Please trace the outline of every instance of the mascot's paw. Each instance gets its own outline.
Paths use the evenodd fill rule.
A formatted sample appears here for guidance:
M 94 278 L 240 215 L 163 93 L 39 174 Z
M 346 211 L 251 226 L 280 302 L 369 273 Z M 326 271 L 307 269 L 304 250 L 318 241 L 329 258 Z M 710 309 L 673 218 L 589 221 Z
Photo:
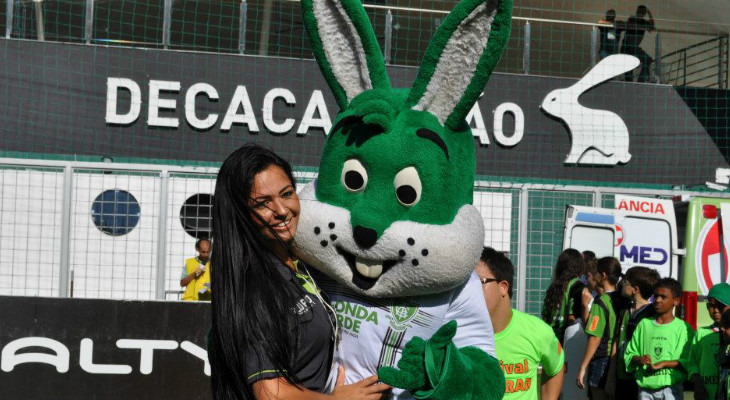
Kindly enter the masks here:
M 452 345 L 452 341 L 457 329 L 457 324 L 454 320 L 443 325 L 427 342 L 417 336 L 408 342 L 404 348 L 402 356 L 398 363 L 398 369 L 390 367 L 381 367 L 378 371 L 379 380 L 392 386 L 411 391 L 415 395 L 419 392 L 428 391 L 437 385 L 441 376 L 448 347 Z
M 410 391 L 416 399 L 443 400 L 501 400 L 504 394 L 505 385 L 504 376 L 497 360 L 476 347 L 457 348 L 453 342 L 457 327 L 456 321 L 450 321 L 439 329 L 427 342 L 415 336 L 404 348 L 403 355 L 398 363 L 398 369 L 384 366 L 378 370 L 379 380 L 392 386 Z
M 411 391 L 426 387 L 426 372 L 424 368 L 424 353 L 426 345 L 425 341 L 419 337 L 414 337 L 404 348 L 402 356 L 398 363 L 398 369 L 391 367 L 383 367 L 379 368 L 378 373 L 379 380 L 391 386 Z
M 487 354 L 475 347 L 467 347 L 460 349 L 462 355 L 471 360 L 476 364 L 474 370 L 473 399 L 486 400 L 500 400 L 504 397 L 505 391 L 505 378 L 498 359 Z

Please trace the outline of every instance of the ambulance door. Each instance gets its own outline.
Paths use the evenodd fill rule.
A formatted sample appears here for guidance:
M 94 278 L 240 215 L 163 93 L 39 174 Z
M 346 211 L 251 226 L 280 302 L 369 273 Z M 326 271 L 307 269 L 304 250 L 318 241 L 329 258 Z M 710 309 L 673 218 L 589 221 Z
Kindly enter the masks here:
M 676 263 L 676 256 L 673 251 L 672 242 L 672 225 L 666 220 L 640 215 L 623 215 L 617 219 L 617 229 L 622 230 L 622 237 L 617 241 L 616 256 L 621 263 L 624 271 L 635 266 L 642 266 L 656 269 L 660 276 L 677 278 Z
M 708 325 L 712 322 L 704 306 L 709 289 L 716 284 L 730 281 L 730 274 L 728 270 L 728 256 L 730 252 L 730 235 L 724 233 L 730 229 L 730 200 L 726 199 L 701 197 L 690 198 L 685 240 L 686 252 L 683 265 L 682 284 L 684 292 L 682 302 L 684 320 L 694 327 Z
M 568 206 L 566 210 L 566 219 L 564 237 L 563 248 L 573 248 L 579 251 L 584 251 L 589 250 L 595 253 L 597 258 L 609 256 L 614 256 L 614 248 L 616 232 L 614 210 L 600 208 L 577 206 Z
M 621 232 L 616 243 L 616 256 L 621 263 L 624 270 L 636 266 L 642 266 L 655 269 L 663 277 L 678 278 L 678 256 L 684 252 L 678 248 L 677 233 L 677 227 L 672 200 L 665 199 L 641 197 L 617 194 L 615 198 L 616 220 L 616 229 Z

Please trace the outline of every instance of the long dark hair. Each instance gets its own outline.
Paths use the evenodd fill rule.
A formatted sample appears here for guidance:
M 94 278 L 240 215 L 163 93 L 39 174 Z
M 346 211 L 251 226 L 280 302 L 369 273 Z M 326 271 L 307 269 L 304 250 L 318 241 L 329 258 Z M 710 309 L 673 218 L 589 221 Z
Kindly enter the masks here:
M 570 248 L 564 250 L 559 256 L 555 266 L 553 281 L 548 288 L 545 297 L 542 312 L 542 317 L 544 321 L 551 323 L 554 316 L 561 311 L 559 309 L 568 284 L 570 280 L 579 277 L 585 273 L 585 264 L 582 254 L 574 249 Z
M 211 260 L 212 308 L 212 334 L 209 346 L 209 359 L 212 371 L 211 378 L 213 395 L 216 400 L 241 399 L 255 399 L 254 394 L 245 374 L 245 366 L 252 363 L 246 358 L 261 354 L 265 355 L 289 382 L 295 383 L 292 369 L 298 334 L 296 320 L 290 310 L 296 299 L 295 294 L 277 269 L 275 257 L 254 218 L 259 217 L 248 204 L 255 175 L 273 165 L 280 167 L 288 176 L 294 188 L 295 184 L 291 167 L 286 161 L 271 151 L 255 144 L 246 144 L 231 154 L 224 162 L 218 174 L 213 202 L 212 219 L 213 236 Z

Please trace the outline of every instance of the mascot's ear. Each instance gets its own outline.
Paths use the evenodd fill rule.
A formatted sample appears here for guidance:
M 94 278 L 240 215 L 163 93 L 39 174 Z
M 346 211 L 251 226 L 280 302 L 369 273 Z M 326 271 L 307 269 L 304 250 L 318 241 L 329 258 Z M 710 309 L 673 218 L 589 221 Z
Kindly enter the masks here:
M 507 42 L 511 28 L 512 10 L 512 0 L 461 0 L 443 22 L 429 44 L 419 72 L 405 104 L 415 110 L 430 112 L 438 118 L 439 122 L 452 130 L 456 130 L 466 117 L 483 90 Z
M 310 40 L 314 56 L 340 108 L 344 110 L 353 98 L 364 91 L 371 89 L 389 89 L 390 85 L 380 48 L 365 10 L 359 0 L 301 0 L 304 23 Z

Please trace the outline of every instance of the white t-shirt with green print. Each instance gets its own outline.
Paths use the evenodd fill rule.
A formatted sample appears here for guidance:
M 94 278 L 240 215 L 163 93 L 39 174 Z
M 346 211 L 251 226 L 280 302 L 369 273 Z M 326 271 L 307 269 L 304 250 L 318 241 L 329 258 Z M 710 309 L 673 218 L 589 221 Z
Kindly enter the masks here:
M 380 366 L 396 366 L 404 347 L 415 336 L 428 340 L 445 322 L 456 319 L 458 326 L 454 341 L 457 347 L 476 346 L 496 358 L 493 327 L 484 299 L 481 284 L 476 274 L 472 273 L 467 282 L 452 290 L 444 293 L 422 297 L 413 297 L 398 299 L 370 299 L 348 290 L 320 274 L 316 276 L 318 286 L 326 292 L 336 313 L 341 331 L 341 340 L 334 359 L 346 367 L 346 383 L 353 383 L 375 374 Z M 409 392 L 393 388 L 393 399 L 403 400 L 413 398 Z

